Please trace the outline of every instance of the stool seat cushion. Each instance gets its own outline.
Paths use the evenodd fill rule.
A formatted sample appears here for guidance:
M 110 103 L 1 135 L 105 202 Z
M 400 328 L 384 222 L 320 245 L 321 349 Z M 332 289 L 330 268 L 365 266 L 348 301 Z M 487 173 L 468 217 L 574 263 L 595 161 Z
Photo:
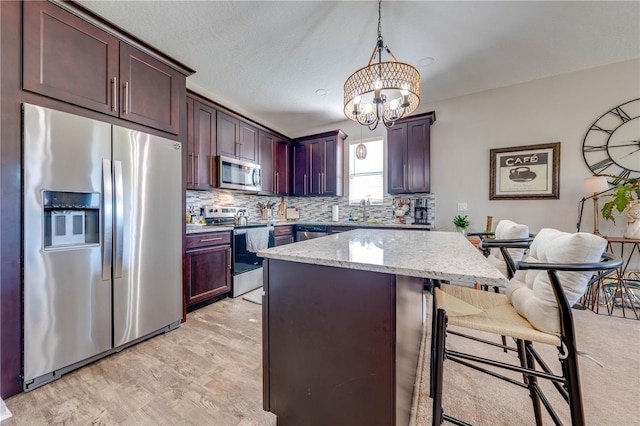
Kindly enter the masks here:
M 496 240 L 502 240 L 521 239 L 529 237 L 529 230 L 527 225 L 518 224 L 510 220 L 503 219 L 499 222 L 494 233 Z M 516 262 L 522 260 L 525 250 L 522 248 L 508 248 L 507 250 L 513 261 Z M 491 248 L 489 258 L 492 257 L 504 263 L 504 259 L 499 248 Z M 504 276 L 508 276 L 506 272 Z M 506 270 L 506 265 L 504 269 Z
M 558 307 L 547 271 L 541 270 L 518 270 L 507 286 L 506 296 L 519 314 L 526 318 L 534 327 L 543 332 L 556 334 L 560 334 L 560 323 Z M 528 262 L 555 263 L 559 264 L 596 263 L 600 261 L 602 253 L 606 250 L 607 241 L 595 235 L 586 233 L 577 233 L 573 234 L 552 229 L 544 228 L 536 235 L 529 249 L 529 256 L 524 260 Z M 569 305 L 573 306 L 586 291 L 587 283 L 593 272 L 589 271 L 558 271 L 558 276 Z

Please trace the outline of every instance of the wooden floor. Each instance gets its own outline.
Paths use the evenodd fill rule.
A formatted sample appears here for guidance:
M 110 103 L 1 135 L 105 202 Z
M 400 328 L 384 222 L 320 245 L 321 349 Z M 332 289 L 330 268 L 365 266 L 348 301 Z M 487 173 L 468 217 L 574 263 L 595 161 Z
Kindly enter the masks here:
M 56 381 L 30 392 L 14 396 L 4 402 L 14 416 L 2 422 L 2 426 L 51 424 L 186 425 L 276 425 L 275 416 L 262 410 L 261 306 L 238 298 L 223 300 L 188 314 L 186 323 L 176 330 L 141 343 L 69 374 Z

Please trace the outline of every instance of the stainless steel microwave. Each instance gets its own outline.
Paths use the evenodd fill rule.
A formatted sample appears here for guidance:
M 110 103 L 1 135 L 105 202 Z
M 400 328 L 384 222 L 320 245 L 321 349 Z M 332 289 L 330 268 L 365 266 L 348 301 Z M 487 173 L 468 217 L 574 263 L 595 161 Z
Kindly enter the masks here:
M 224 189 L 231 189 L 255 192 L 261 191 L 261 170 L 260 165 L 255 163 L 244 161 L 229 157 L 218 156 L 218 187 Z

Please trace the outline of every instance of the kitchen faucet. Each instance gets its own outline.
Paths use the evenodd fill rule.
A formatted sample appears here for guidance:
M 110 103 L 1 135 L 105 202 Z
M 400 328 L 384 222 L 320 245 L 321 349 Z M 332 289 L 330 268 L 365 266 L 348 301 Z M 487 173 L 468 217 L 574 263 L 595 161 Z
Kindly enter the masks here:
M 360 205 L 363 209 L 362 219 L 364 223 L 365 222 L 367 221 L 366 206 L 369 205 L 370 205 L 370 200 L 361 199 L 360 204 Z

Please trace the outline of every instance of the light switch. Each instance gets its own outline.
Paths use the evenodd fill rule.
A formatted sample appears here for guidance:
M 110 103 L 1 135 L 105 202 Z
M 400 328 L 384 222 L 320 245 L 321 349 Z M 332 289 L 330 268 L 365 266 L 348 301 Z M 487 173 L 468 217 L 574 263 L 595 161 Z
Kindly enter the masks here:
M 466 212 L 468 211 L 468 207 L 466 202 L 459 202 L 458 205 L 458 211 L 461 212 Z

